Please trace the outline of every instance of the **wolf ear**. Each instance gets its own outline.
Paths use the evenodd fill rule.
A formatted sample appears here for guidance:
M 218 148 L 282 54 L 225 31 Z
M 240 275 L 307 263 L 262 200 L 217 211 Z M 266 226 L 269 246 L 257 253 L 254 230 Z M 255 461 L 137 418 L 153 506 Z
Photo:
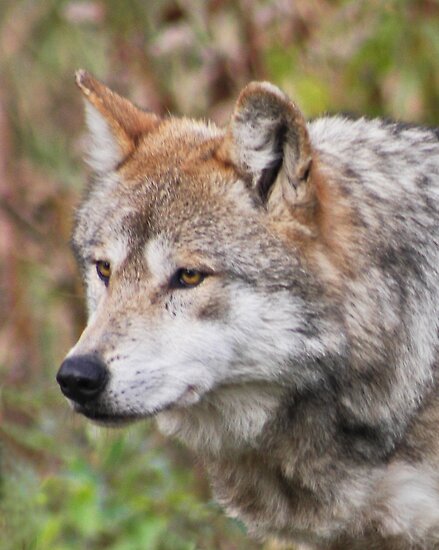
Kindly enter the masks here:
M 312 168 L 312 150 L 305 119 L 295 104 L 278 88 L 268 82 L 252 82 L 245 87 L 238 98 L 232 118 L 228 128 L 224 144 L 227 156 L 251 181 L 253 186 L 264 203 L 267 203 L 272 193 L 277 188 L 277 199 L 284 199 L 291 206 L 308 203 L 312 196 L 312 189 L 309 184 Z M 279 180 L 281 185 L 273 185 Z
M 113 169 L 136 148 L 140 136 L 150 131 L 159 124 L 159 117 L 151 113 L 146 112 L 134 106 L 131 102 L 112 91 L 84 70 L 77 70 L 76 75 L 76 82 L 85 97 L 86 119 L 91 139 L 87 155 L 87 159 L 92 168 L 99 172 Z

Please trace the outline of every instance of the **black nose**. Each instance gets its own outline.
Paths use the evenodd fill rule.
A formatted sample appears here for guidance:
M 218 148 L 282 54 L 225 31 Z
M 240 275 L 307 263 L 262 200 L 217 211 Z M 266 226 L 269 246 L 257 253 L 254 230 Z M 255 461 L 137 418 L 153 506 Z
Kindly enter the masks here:
M 94 399 L 103 391 L 108 379 L 108 371 L 104 362 L 97 355 L 84 355 L 80 356 L 73 356 L 64 360 L 57 374 L 56 379 L 64 395 L 80 404 L 83 404 Z

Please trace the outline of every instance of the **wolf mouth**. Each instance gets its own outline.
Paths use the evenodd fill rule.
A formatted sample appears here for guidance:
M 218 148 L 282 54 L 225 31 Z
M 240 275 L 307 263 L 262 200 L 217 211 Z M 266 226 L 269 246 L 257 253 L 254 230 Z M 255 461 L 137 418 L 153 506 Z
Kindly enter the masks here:
M 74 406 L 75 412 L 81 414 L 95 423 L 107 427 L 121 427 L 140 420 L 146 416 L 133 413 L 119 413 L 104 411 L 98 409 L 86 407 L 76 404 Z
M 104 410 L 97 407 L 86 406 L 75 403 L 73 405 L 74 411 L 84 416 L 96 424 L 107 427 L 122 427 L 135 422 L 156 416 L 160 412 L 171 409 L 176 403 L 170 403 L 158 408 L 148 411 L 140 413 L 130 412 L 119 412 L 108 410 Z

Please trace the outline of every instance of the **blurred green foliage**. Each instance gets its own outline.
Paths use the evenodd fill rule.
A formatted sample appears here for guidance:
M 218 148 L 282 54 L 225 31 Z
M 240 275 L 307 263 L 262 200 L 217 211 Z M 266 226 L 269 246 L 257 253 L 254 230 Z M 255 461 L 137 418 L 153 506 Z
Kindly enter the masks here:
M 225 538 L 242 538 L 243 532 L 239 526 L 227 523 L 213 504 L 203 503 L 194 490 L 197 485 L 189 460 L 182 468 L 181 460 L 167 454 L 149 429 L 133 429 L 126 433 L 90 435 L 86 430 L 76 431 L 77 443 L 64 441 L 62 447 L 51 449 L 63 466 L 42 476 L 23 462 L 14 465 L 6 463 L 8 475 L 3 480 L 3 503 L 2 548 L 56 549 L 101 548 L 116 550 L 126 550 L 138 548 L 168 550 L 191 550 L 197 548 L 234 548 L 216 539 L 223 530 L 228 533 Z M 249 547 L 243 540 L 241 548 Z
M 102 433 L 70 413 L 53 380 L 58 365 L 85 323 L 81 289 L 68 246 L 73 206 L 77 201 L 85 179 L 81 158 L 83 128 L 81 101 L 73 83 L 73 71 L 84 67 L 139 104 L 164 114 L 169 111 L 192 116 L 209 116 L 219 124 L 225 124 L 241 87 L 251 79 L 268 79 L 284 88 L 310 117 L 337 111 L 390 117 L 434 125 L 439 125 L 439 3 L 435 0 L 128 0 L 124 2 L 113 0 L 0 0 L 0 312 L 0 459 L 0 550 L 72 550 L 77 548 L 124 550 L 260 549 L 261 545 L 248 540 L 241 525 L 227 519 L 211 501 L 205 478 L 196 460 L 177 444 L 163 440 L 149 423 L 139 424 L 124 432 Z

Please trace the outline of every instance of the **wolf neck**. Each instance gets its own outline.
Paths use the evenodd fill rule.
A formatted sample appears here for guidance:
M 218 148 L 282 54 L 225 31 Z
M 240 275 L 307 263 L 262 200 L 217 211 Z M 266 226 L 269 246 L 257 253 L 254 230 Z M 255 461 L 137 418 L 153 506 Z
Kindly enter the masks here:
M 215 396 L 191 408 L 164 412 L 158 415 L 159 426 L 163 432 L 177 437 L 197 452 L 207 468 L 215 496 L 231 516 L 243 520 L 250 532 L 257 536 L 269 533 L 326 548 L 353 548 L 351 541 L 342 546 L 332 546 L 332 541 L 342 534 L 355 538 L 369 522 L 380 524 L 380 506 L 370 508 L 370 503 L 379 502 L 391 508 L 397 521 L 403 522 L 406 511 L 399 512 L 401 505 L 411 509 L 410 500 L 405 497 L 415 487 L 433 483 L 428 470 L 408 465 L 404 452 L 395 441 L 384 455 L 379 452 L 386 447 L 386 437 L 362 426 L 346 425 L 333 394 L 327 389 L 292 395 L 283 387 L 256 384 L 224 388 L 215 392 Z M 437 500 L 426 503 L 420 502 L 416 505 L 425 517 L 429 507 L 437 508 Z M 384 534 L 388 527 L 381 525 Z
M 233 485 L 242 479 L 245 487 L 242 491 L 247 492 L 248 471 L 263 484 L 267 482 L 272 488 L 284 486 L 279 492 L 284 493 L 287 485 L 291 488 L 297 483 L 297 495 L 305 488 L 306 492 L 317 492 L 325 499 L 332 489 L 327 480 L 332 478 L 334 464 L 342 464 L 345 450 L 341 448 L 336 434 L 338 419 L 335 403 L 329 393 L 310 390 L 300 396 L 282 386 L 265 382 L 224 387 L 215 391 L 213 396 L 192 407 L 171 410 L 160 413 L 157 417 L 158 426 L 163 433 L 178 438 L 201 457 L 209 471 L 215 486 L 215 471 L 229 471 L 229 478 L 235 480 L 230 488 L 230 495 L 236 495 Z M 225 480 L 221 479 L 218 486 L 227 491 Z M 229 509 L 230 505 L 224 496 L 220 498 Z M 343 464 L 340 473 L 340 479 L 345 477 Z M 279 483 L 285 476 L 290 480 L 286 483 Z M 322 416 L 322 406 L 325 412 Z
M 195 451 L 205 463 L 216 497 L 231 515 L 242 518 L 251 532 L 257 535 L 264 531 L 297 538 L 310 542 L 319 543 L 327 537 L 331 522 L 328 506 L 343 489 L 348 473 L 346 466 L 340 458 L 340 450 L 335 442 L 336 418 L 335 407 L 329 401 L 322 418 L 318 401 L 326 397 L 310 395 L 296 400 L 284 387 L 264 384 L 227 387 L 215 392 L 215 396 L 191 408 L 162 412 L 157 417 L 159 428 L 167 435 L 175 436 Z M 352 513 L 350 503 L 343 512 L 341 503 L 338 508 L 343 520 Z M 312 518 L 310 524 L 301 523 L 305 517 Z M 293 517 L 295 526 L 294 533 L 289 530 Z M 340 465 L 335 473 L 334 465 Z

